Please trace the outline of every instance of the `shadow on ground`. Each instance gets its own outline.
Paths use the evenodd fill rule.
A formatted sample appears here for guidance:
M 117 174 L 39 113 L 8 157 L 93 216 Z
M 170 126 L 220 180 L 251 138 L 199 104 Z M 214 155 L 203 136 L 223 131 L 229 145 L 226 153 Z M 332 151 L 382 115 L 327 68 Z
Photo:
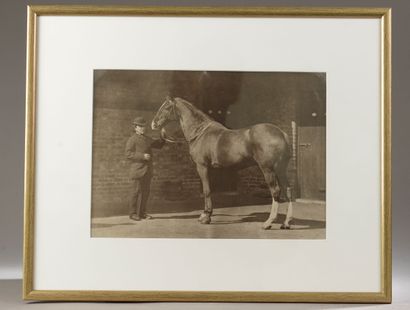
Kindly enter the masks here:
M 247 215 L 237 215 L 219 214 L 215 214 L 215 217 L 223 217 L 221 216 L 230 217 L 234 218 L 231 220 L 217 221 L 213 221 L 211 225 L 222 225 L 244 223 L 254 223 L 252 222 L 262 223 L 267 220 L 269 216 L 269 212 L 257 212 Z M 312 229 L 325 228 L 326 226 L 325 221 L 308 219 L 292 218 L 291 225 L 303 226 L 303 228 L 295 228 L 293 229 L 301 230 Z M 195 219 L 199 217 L 196 213 L 192 215 L 174 215 L 168 216 L 154 217 L 154 219 Z M 285 220 L 286 216 L 283 214 L 278 214 L 278 216 L 274 223 L 282 224 Z
M 267 220 L 269 216 L 269 212 L 256 212 L 243 217 L 237 220 L 231 221 L 222 221 L 224 222 L 219 221 L 212 224 L 216 225 L 225 224 L 248 223 L 257 222 L 261 223 Z M 295 228 L 293 229 L 302 230 L 312 229 L 325 228 L 326 226 L 326 221 L 306 219 L 292 218 L 291 225 L 303 226 L 303 228 Z M 285 221 L 286 215 L 284 214 L 278 214 L 277 218 L 273 223 L 281 224 Z
M 190 212 L 203 209 L 204 205 L 204 201 L 202 197 L 196 199 L 178 200 L 173 201 L 167 200 L 151 200 L 148 202 L 147 209 L 150 214 L 177 213 Z M 212 197 L 214 209 L 233 207 L 237 207 L 267 204 L 271 203 L 271 197 L 266 197 L 251 195 L 232 195 L 220 194 L 216 193 Z M 92 210 L 92 217 L 94 218 L 98 217 L 119 216 L 126 214 L 128 214 L 128 203 L 125 201 L 121 203 L 93 203 Z
M 125 223 L 115 224 L 99 223 L 92 223 L 92 228 L 108 228 L 113 227 L 124 226 L 131 225 L 129 226 L 136 225 L 133 223 Z
M 198 214 L 195 214 L 191 215 L 182 215 L 164 216 L 159 216 L 153 215 L 154 219 L 195 219 L 199 217 L 199 215 Z

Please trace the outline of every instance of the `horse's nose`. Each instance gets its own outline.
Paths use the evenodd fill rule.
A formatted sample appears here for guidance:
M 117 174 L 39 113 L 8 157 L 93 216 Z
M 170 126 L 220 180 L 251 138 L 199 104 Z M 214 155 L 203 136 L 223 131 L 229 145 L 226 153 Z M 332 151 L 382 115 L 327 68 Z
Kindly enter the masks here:
M 157 126 L 156 125 L 155 121 L 153 120 L 151 124 L 151 128 L 154 130 L 155 130 Z

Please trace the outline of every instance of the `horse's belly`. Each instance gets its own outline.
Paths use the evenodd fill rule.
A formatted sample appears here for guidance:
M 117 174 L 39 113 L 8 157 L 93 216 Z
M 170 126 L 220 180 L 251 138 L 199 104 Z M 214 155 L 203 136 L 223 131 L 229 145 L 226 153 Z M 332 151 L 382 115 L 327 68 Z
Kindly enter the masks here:
M 246 131 L 242 131 L 236 132 L 231 131 L 222 134 L 218 140 L 215 156 L 215 164 L 224 167 L 235 165 L 239 165 L 252 159 L 250 150 L 249 141 L 247 136 Z

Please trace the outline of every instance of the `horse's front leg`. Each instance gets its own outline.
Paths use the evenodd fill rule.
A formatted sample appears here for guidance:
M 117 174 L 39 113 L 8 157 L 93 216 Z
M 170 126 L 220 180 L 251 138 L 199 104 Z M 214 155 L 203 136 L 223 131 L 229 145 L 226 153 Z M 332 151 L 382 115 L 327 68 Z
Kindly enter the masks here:
M 208 167 L 207 167 L 203 165 L 197 164 L 197 170 L 199 175 L 202 182 L 204 199 L 204 210 L 201 214 L 198 220 L 201 224 L 210 224 L 211 222 L 212 208 L 212 203 L 210 194 L 210 190 L 208 172 Z

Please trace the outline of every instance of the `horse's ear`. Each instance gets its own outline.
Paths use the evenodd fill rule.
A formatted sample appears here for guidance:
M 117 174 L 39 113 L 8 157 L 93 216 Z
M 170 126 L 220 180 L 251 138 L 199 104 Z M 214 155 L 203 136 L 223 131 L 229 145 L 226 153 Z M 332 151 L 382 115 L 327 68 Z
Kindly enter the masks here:
M 167 101 L 171 100 L 171 97 L 168 95 L 167 94 L 166 99 Z

